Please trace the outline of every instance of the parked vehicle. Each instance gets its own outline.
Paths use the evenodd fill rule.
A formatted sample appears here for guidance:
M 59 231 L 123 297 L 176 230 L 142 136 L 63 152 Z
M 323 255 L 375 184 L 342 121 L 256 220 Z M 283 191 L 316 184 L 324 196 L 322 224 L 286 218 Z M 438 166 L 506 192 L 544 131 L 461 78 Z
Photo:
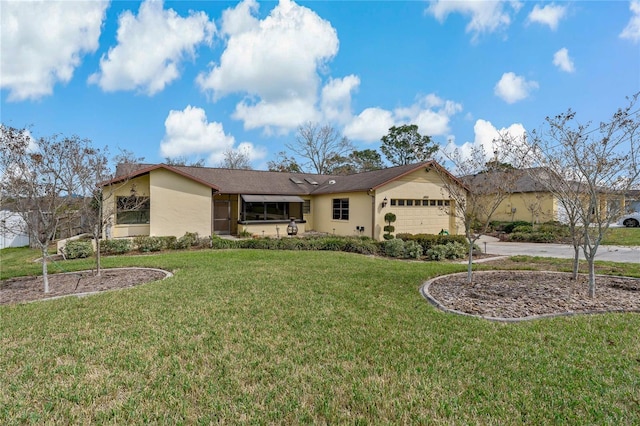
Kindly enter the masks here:
M 626 227 L 639 227 L 640 225 L 640 212 L 634 212 L 621 217 L 618 222 L 619 225 L 622 225 Z

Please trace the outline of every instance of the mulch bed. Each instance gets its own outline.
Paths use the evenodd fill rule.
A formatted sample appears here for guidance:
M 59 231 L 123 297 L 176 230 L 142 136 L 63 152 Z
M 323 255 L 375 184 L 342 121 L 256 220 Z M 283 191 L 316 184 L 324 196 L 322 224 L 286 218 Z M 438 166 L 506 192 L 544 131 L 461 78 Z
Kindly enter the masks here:
M 50 292 L 44 294 L 43 276 L 33 277 L 18 277 L 0 281 L 0 305 L 31 301 L 74 294 L 81 294 L 132 287 L 143 283 L 160 280 L 167 277 L 167 273 L 161 270 L 146 268 L 120 268 L 116 269 L 104 269 L 99 277 L 92 271 L 83 271 L 74 273 L 52 274 L 48 275 Z
M 511 271 L 477 271 L 473 273 L 473 284 L 467 284 L 466 273 L 443 276 L 430 281 L 423 288 L 423 294 L 444 309 L 474 315 L 498 319 L 511 319 L 577 313 L 618 312 L 640 312 L 640 280 L 633 278 L 598 275 L 596 279 L 596 296 L 592 298 L 588 297 L 588 276 L 581 275 L 574 281 L 571 273 L 538 271 Z

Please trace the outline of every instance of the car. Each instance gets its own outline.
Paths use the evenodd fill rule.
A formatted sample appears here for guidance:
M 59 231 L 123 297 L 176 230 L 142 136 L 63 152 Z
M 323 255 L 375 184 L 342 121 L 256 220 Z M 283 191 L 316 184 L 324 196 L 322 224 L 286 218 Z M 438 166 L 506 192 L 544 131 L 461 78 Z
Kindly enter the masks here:
M 627 227 L 639 227 L 640 225 L 640 212 L 634 212 L 621 217 L 618 221 L 618 224 Z

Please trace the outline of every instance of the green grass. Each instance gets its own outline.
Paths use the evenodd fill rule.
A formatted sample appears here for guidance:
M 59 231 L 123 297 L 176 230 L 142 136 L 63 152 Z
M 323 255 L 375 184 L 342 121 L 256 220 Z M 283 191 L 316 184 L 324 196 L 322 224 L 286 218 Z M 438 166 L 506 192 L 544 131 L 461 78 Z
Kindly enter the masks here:
M 603 241 L 602 244 L 607 245 L 636 246 L 640 246 L 640 228 L 610 228 L 607 232 Z
M 175 272 L 175 277 L 126 290 L 85 297 L 0 307 L 0 424 L 136 423 L 191 424 L 227 423 L 472 424 L 640 424 L 640 315 L 614 314 L 555 318 L 516 324 L 501 324 L 439 312 L 422 298 L 417 288 L 432 276 L 465 269 L 465 265 L 388 260 L 344 253 L 241 250 L 215 251 L 207 250 L 143 256 L 105 257 L 104 266 L 160 266 Z M 19 253 L 1 251 L 3 276 L 19 275 L 20 267 L 10 266 L 25 260 Z M 66 269 L 83 269 L 92 261 L 62 262 Z

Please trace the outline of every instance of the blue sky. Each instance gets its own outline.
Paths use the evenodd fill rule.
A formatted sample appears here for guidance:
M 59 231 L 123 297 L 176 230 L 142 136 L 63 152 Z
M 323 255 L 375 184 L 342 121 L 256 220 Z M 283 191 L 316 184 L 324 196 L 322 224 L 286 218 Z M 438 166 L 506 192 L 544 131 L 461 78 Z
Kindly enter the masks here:
M 97 147 L 107 146 L 113 155 L 124 148 L 152 163 L 162 162 L 165 157 L 204 159 L 207 166 L 219 165 L 226 150 L 239 150 L 249 155 L 254 169 L 266 169 L 266 163 L 295 140 L 296 128 L 307 121 L 329 124 L 350 139 L 357 149 L 379 149 L 380 139 L 392 125 L 413 123 L 441 145 L 451 141 L 462 148 L 489 142 L 503 129 L 515 135 L 541 128 L 545 118 L 573 109 L 582 123 L 605 121 L 640 88 L 640 1 L 519 2 L 513 1 L 326 1 L 298 2 L 144 1 L 1 1 L 0 53 L 1 123 L 18 128 L 28 126 L 35 137 L 59 134 L 90 138 Z

